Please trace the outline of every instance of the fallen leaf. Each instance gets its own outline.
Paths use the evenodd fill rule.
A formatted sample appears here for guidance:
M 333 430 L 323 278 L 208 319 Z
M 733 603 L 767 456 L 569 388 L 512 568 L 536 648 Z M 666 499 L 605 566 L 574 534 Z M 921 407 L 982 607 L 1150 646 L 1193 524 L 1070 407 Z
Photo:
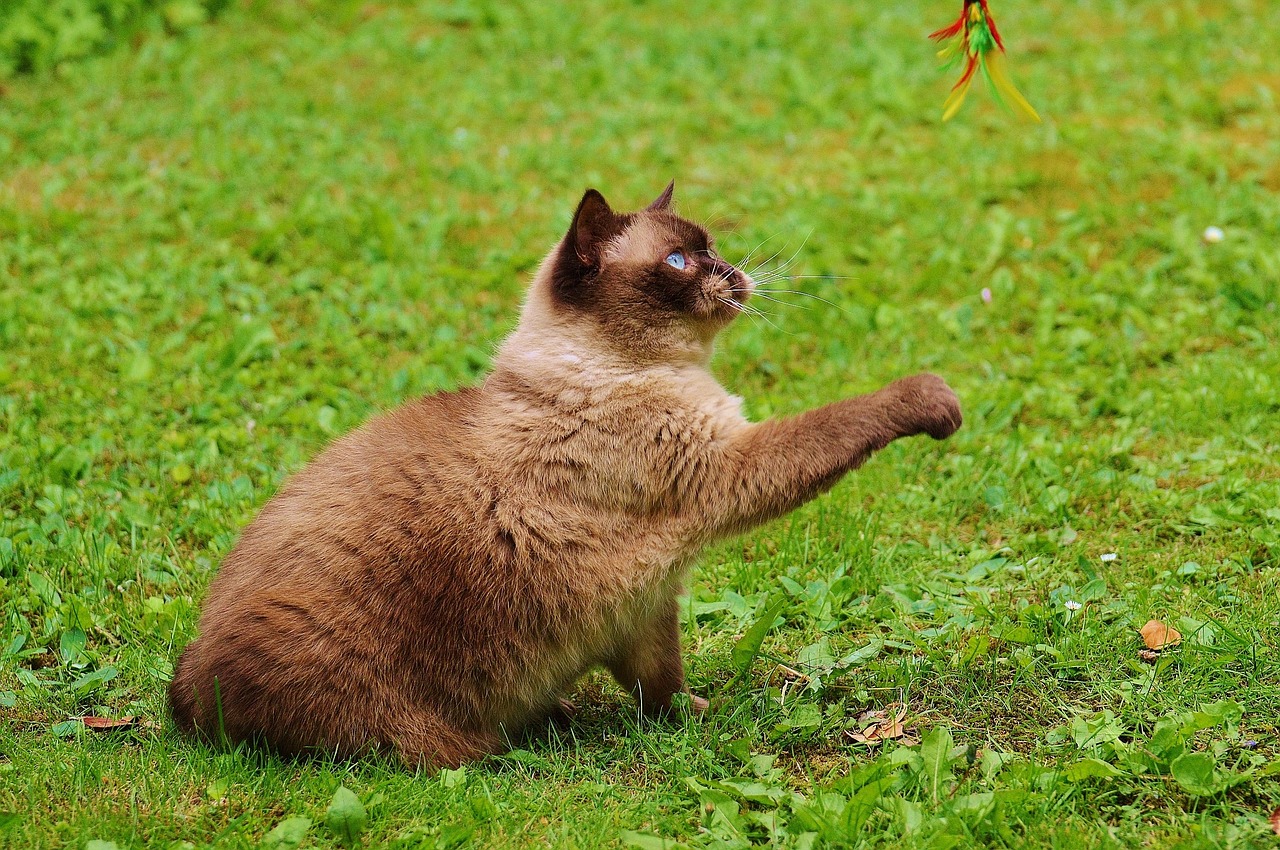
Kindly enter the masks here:
M 1280 807 L 1277 807 L 1271 814 L 1269 820 L 1274 833 L 1280 836 Z
M 905 725 L 907 710 L 905 706 L 894 702 L 884 710 L 871 710 L 862 712 L 857 718 L 857 729 L 846 730 L 846 736 L 854 742 L 874 747 L 888 740 L 898 740 L 905 745 L 919 744 L 919 739 Z M 892 716 L 887 712 L 894 710 Z
M 1154 619 L 1146 623 L 1140 631 L 1147 649 L 1158 651 L 1168 647 L 1175 646 L 1181 643 L 1182 635 L 1175 629 Z
M 120 718 L 107 718 L 92 716 L 84 716 L 80 720 L 86 728 L 96 731 L 103 732 L 131 728 L 137 724 L 137 716 L 128 716 Z

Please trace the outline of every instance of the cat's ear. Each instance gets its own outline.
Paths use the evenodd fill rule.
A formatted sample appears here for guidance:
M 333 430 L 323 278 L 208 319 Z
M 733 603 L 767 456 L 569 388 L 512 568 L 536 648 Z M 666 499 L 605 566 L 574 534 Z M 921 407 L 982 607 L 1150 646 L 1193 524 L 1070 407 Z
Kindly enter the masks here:
M 646 209 L 649 211 L 665 212 L 669 209 L 672 201 L 674 189 L 674 179 L 667 186 L 657 199 L 654 200 Z
M 622 225 L 619 217 L 611 208 L 601 193 L 594 189 L 588 189 L 577 207 L 568 235 L 568 239 L 578 259 L 585 265 L 591 267 L 598 266 L 604 246 L 610 239 L 622 230 Z

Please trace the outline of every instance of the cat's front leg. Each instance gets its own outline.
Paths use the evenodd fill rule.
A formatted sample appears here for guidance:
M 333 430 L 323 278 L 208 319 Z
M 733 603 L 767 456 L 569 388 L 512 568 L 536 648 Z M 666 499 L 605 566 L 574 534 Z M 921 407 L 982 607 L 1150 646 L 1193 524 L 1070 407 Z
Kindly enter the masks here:
M 671 710 L 673 697 L 680 693 L 689 693 L 685 683 L 676 600 L 672 598 L 664 601 L 656 614 L 641 625 L 607 662 L 607 666 L 620 685 L 632 695 L 642 712 L 651 716 L 664 714 Z M 704 698 L 689 694 L 693 711 L 698 712 L 706 711 L 708 704 Z
M 718 533 L 734 533 L 783 515 L 830 488 L 846 473 L 858 467 L 877 451 L 899 438 L 922 434 L 945 440 L 962 425 L 962 414 L 955 394 L 941 378 L 930 374 L 919 374 L 896 381 L 876 392 L 838 402 L 786 419 L 772 420 L 750 426 L 728 443 L 706 468 L 707 473 L 699 492 L 705 509 L 710 512 L 708 525 Z

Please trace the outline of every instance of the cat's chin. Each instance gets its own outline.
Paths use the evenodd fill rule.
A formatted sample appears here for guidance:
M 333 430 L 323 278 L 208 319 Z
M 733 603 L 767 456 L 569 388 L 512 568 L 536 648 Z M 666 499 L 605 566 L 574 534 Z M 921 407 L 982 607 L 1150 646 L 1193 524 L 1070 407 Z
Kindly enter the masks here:
M 722 303 L 726 302 L 725 307 L 735 313 L 746 312 L 745 305 L 754 293 L 756 285 L 754 280 L 748 276 L 739 272 L 737 277 L 732 281 L 733 285 L 725 290 Z
M 725 299 L 721 300 L 719 308 L 716 312 L 725 325 L 751 309 L 746 305 L 754 290 L 753 283 L 744 288 L 736 288 L 728 293 Z

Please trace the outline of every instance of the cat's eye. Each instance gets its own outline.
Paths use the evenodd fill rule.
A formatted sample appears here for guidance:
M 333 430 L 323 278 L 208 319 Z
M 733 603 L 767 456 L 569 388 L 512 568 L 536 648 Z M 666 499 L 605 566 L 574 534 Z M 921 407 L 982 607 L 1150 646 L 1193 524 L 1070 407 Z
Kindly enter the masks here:
M 669 265 L 677 269 L 682 270 L 686 267 L 686 258 L 680 251 L 673 251 L 665 258 L 665 262 Z

